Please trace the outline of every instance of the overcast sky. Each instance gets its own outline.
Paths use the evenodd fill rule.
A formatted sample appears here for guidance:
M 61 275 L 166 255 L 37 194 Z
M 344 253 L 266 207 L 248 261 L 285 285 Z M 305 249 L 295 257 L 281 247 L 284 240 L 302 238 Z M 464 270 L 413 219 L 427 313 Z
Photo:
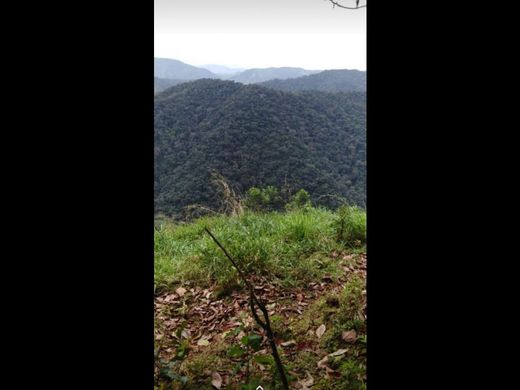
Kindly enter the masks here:
M 293 66 L 309 69 L 353 69 L 366 70 L 366 8 L 357 10 L 333 9 L 329 0 L 155 0 L 155 35 L 154 52 L 156 57 L 177 59 L 192 65 L 217 64 L 240 68 Z M 347 6 L 355 5 L 355 0 L 336 0 Z M 366 4 L 366 0 L 361 0 L 359 5 Z

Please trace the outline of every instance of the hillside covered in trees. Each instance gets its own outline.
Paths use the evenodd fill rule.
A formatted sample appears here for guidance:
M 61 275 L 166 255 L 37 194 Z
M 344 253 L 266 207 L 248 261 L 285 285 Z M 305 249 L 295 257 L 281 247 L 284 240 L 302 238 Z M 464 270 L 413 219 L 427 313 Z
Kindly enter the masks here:
M 174 79 L 166 79 L 155 77 L 154 78 L 154 93 L 157 93 L 162 91 L 166 89 L 184 82 L 186 82 L 186 80 Z
M 285 91 L 295 91 L 312 90 L 328 92 L 339 92 L 366 91 L 366 72 L 355 70 L 340 69 L 338 70 L 326 70 L 319 73 L 304 76 L 296 78 L 286 79 L 276 79 L 263 82 L 258 85 Z
M 365 206 L 365 92 L 335 93 L 308 91 L 295 94 L 253 85 L 245 85 L 229 81 L 201 79 L 172 87 L 155 96 L 155 175 L 154 192 L 156 213 L 175 216 L 180 215 L 186 206 L 197 204 L 214 209 L 218 207 L 219 196 L 211 181 L 212 171 L 222 175 L 240 195 L 252 187 L 274 186 L 291 188 L 295 191 L 304 187 L 309 193 L 313 203 L 334 206 L 338 204 L 331 195 L 342 197 L 352 204 Z

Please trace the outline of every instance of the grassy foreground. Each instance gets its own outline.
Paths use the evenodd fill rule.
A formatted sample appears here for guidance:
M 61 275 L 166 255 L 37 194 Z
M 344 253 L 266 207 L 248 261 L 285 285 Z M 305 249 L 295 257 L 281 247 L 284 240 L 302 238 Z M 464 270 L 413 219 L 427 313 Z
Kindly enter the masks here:
M 365 243 L 366 219 L 364 211 L 356 208 L 344 208 L 336 212 L 310 207 L 283 213 L 246 213 L 240 217 L 218 216 L 202 218 L 190 223 L 158 222 L 155 234 L 155 277 L 156 289 L 155 310 L 156 390 L 189 389 L 229 389 L 254 390 L 260 383 L 265 390 L 281 389 L 265 334 L 256 324 L 249 311 L 247 292 L 238 288 L 236 271 L 203 229 L 208 227 L 252 279 L 258 296 L 267 303 L 278 349 L 290 381 L 290 388 L 306 390 L 345 389 L 366 389 L 366 297 L 365 284 L 366 270 Z
M 155 233 L 155 277 L 156 287 L 166 287 L 176 282 L 191 281 L 204 284 L 213 279 L 221 284 L 229 283 L 236 279 L 235 271 L 220 250 L 204 231 L 207 226 L 232 255 L 245 271 L 259 275 L 268 274 L 282 281 L 287 285 L 302 285 L 317 278 L 327 272 L 335 275 L 338 271 L 335 262 L 327 260 L 326 255 L 336 250 L 340 250 L 347 246 L 361 246 L 365 237 L 366 223 L 365 211 L 350 207 L 344 215 L 323 209 L 309 208 L 285 213 L 271 213 L 265 214 L 247 213 L 239 217 L 217 216 L 202 218 L 192 223 L 184 224 L 161 223 Z

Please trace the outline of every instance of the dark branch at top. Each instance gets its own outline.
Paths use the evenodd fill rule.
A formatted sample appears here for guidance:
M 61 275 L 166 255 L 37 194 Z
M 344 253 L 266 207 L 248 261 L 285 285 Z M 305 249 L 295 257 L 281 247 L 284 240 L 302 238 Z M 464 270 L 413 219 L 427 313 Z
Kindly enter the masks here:
M 356 5 L 356 7 L 350 7 L 344 6 L 333 0 L 328 0 L 334 5 L 332 6 L 337 6 L 341 8 L 354 10 L 364 8 L 367 6 L 365 5 L 360 5 L 362 6 Z M 357 3 L 358 5 L 358 2 Z

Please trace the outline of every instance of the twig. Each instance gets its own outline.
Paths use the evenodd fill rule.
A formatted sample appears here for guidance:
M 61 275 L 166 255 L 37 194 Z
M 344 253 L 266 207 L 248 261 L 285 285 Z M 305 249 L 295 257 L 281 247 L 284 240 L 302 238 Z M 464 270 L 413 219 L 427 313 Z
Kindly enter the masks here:
M 241 278 L 249 289 L 250 293 L 250 309 L 255 320 L 265 331 L 272 350 L 272 354 L 276 364 L 278 372 L 285 390 L 289 390 L 288 382 L 282 362 L 278 353 L 269 319 L 268 311 L 263 303 L 255 295 L 253 286 L 248 280 L 240 269 L 235 261 L 220 242 L 216 238 L 209 230 L 206 226 L 204 229 L 220 248 L 231 262 Z M 255 308 L 255 303 L 262 313 L 265 323 L 259 318 Z
M 341 8 L 353 10 L 359 9 L 367 7 L 367 5 L 358 6 L 354 7 L 350 7 L 344 6 L 340 4 L 335 1 L 331 0 L 328 0 L 335 6 L 337 6 Z

